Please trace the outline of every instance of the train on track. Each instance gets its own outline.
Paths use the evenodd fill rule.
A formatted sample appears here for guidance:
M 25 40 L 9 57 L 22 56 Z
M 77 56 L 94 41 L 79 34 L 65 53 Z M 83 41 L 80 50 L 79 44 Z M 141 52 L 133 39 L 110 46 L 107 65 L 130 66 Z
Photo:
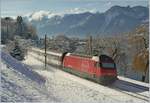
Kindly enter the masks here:
M 64 71 L 66 71 L 72 74 L 74 74 L 83 78 L 89 79 L 101 84 L 106 85 L 108 85 L 114 82 L 117 78 L 117 74 L 116 65 L 113 59 L 110 57 L 106 55 L 94 56 L 86 56 L 69 53 L 65 52 L 66 53 L 58 53 L 50 51 L 47 51 L 46 56 L 47 54 L 47 63 L 53 66 L 57 66 L 58 67 Z M 38 48 L 31 48 L 28 53 L 33 56 L 37 59 L 44 62 L 45 60 L 45 56 L 44 58 L 45 52 L 45 51 Z

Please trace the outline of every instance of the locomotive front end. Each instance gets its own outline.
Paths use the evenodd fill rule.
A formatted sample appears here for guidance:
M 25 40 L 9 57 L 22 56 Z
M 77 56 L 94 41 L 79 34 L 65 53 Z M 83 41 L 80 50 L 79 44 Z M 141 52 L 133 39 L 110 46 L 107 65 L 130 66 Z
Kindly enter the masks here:
M 117 78 L 117 72 L 116 65 L 113 59 L 110 57 L 106 55 L 102 55 L 100 56 L 99 57 L 99 69 L 97 75 L 98 73 L 99 79 L 98 77 L 98 82 L 105 85 L 108 85 L 114 82 Z

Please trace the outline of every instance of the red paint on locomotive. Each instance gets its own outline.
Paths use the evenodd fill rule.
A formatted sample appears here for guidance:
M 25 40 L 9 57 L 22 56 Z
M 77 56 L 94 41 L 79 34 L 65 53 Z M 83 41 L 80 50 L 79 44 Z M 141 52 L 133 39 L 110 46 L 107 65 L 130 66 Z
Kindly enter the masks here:
M 92 75 L 92 73 L 93 75 L 95 71 L 94 70 L 94 65 L 93 67 L 94 61 L 90 61 L 92 60 L 90 58 L 86 58 L 75 56 L 65 56 L 64 61 L 63 59 L 63 63 L 64 67 L 68 67 L 68 68 L 76 70 L 82 72 L 87 73 Z

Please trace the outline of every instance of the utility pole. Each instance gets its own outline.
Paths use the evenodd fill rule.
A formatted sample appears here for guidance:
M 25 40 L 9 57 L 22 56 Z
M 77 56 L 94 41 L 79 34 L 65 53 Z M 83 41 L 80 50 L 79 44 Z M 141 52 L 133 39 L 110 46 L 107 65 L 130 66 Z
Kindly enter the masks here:
M 89 54 L 92 55 L 92 36 L 90 36 L 89 39 Z
M 45 70 L 47 66 L 47 35 L 45 33 L 45 56 L 44 54 L 45 58 Z
M 10 18 L 8 17 L 5 18 L 6 22 L 6 29 L 7 35 L 6 33 L 7 37 L 6 35 L 6 41 L 4 42 L 7 42 L 7 38 L 9 38 L 9 29 L 8 31 L 9 22 Z

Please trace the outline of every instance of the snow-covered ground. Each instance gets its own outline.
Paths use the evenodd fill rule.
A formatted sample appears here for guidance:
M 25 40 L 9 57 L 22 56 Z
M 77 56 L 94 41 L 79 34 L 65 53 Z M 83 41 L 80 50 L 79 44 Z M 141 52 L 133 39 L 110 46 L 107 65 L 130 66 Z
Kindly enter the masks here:
M 62 71 L 53 67 L 49 66 L 47 66 L 47 70 L 44 69 L 44 64 L 41 62 L 37 60 L 30 55 L 29 54 L 24 62 L 24 63 L 28 65 L 35 71 L 44 77 L 46 80 L 45 86 L 46 86 L 48 92 L 52 94 L 51 95 L 58 99 L 60 102 L 71 103 L 77 102 L 80 103 L 121 103 L 146 103 L 149 101 L 145 101 L 141 99 L 126 94 L 118 91 L 114 89 L 107 87 L 101 85 L 78 77 Z M 128 92 L 130 92 L 129 90 Z M 46 101 L 48 101 L 47 99 Z
M 45 84 L 40 84 L 35 81 L 31 80 L 30 78 L 23 74 L 13 68 L 10 67 L 3 62 L 1 62 L 1 102 L 43 102 L 43 101 L 59 102 L 58 99 L 53 96 L 52 93 L 48 92 L 47 88 L 46 88 Z

